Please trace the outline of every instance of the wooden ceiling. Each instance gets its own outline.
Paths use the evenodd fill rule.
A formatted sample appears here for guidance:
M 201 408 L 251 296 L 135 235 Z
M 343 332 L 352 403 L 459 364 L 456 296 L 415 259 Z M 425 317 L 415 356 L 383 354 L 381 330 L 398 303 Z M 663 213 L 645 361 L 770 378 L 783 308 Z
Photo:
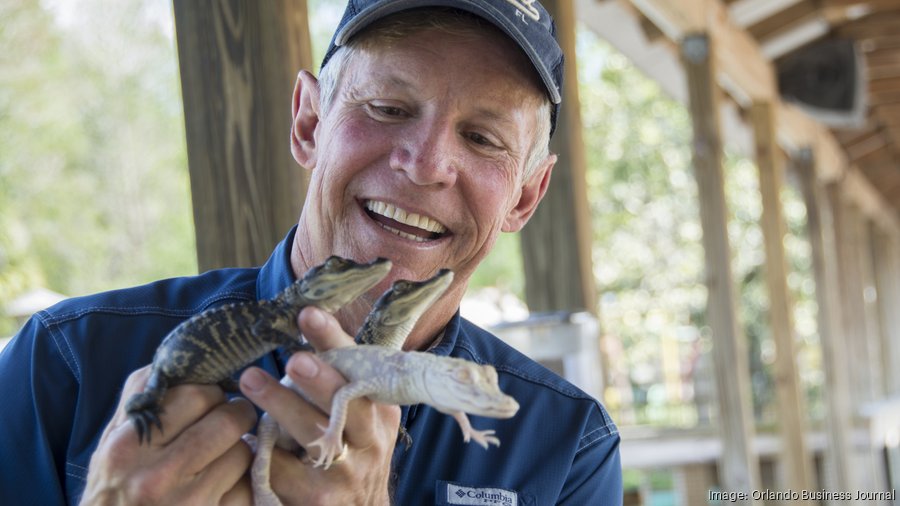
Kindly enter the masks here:
M 900 214 L 900 0 L 722 0 L 733 23 L 744 30 L 755 39 L 763 55 L 776 66 L 798 52 L 829 39 L 849 39 L 855 41 L 857 51 L 864 61 L 862 79 L 865 84 L 863 124 L 829 128 L 845 153 L 849 167 L 860 172 L 883 196 L 886 203 Z

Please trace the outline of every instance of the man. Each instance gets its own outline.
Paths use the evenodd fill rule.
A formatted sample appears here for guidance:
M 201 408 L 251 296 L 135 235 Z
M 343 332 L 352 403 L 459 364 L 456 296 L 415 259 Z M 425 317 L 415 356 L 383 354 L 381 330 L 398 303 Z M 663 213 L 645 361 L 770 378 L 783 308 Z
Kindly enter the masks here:
M 251 500 L 246 472 L 253 455 L 241 438 L 257 421 L 251 402 L 272 415 L 303 447 L 320 436 L 334 392 L 346 381 L 313 354 L 297 353 L 285 363 L 273 354 L 241 374 L 242 397 L 229 400 L 218 387 L 187 385 L 171 389 L 163 402 L 163 433 L 153 428 L 152 443 L 141 445 L 119 401 L 142 389 L 154 349 L 172 327 L 204 309 L 228 302 L 269 298 L 332 253 L 365 262 L 381 255 L 395 264 L 387 280 L 333 317 L 311 307 L 298 315 L 302 331 L 319 351 L 349 344 L 377 296 L 395 279 L 425 279 L 444 267 L 455 271 L 454 285 L 419 322 L 403 348 L 460 357 L 497 367 L 501 388 L 520 402 L 520 412 L 510 420 L 475 419 L 478 429 L 495 429 L 503 446 L 486 450 L 464 442 L 454 420 L 426 406 L 400 408 L 354 400 L 343 437 L 348 447 L 341 462 L 325 470 L 280 449 L 273 458 L 273 488 L 285 504 L 621 504 L 618 433 L 603 408 L 588 396 L 457 315 L 468 279 L 500 233 L 521 230 L 544 195 L 556 157 L 546 151 L 560 97 L 562 58 L 548 13 L 536 3 L 513 0 L 445 1 L 353 0 L 346 10 L 318 79 L 301 71 L 293 94 L 292 153 L 299 164 L 312 172 L 310 186 L 299 223 L 261 269 L 229 269 L 68 301 L 35 315 L 0 358 L 1 427 L 0 501 L 4 504 L 81 502 L 85 504 L 246 504 Z M 288 373 L 307 399 L 279 385 L 277 376 Z M 401 423 L 413 438 L 411 448 L 395 444 Z

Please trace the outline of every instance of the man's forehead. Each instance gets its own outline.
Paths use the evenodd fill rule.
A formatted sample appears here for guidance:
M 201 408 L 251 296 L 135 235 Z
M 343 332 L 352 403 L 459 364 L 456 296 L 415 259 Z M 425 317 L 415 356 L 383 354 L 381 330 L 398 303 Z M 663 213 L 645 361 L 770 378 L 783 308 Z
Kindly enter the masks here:
M 440 51 L 434 51 L 434 58 L 411 58 L 407 49 L 423 49 L 415 39 L 410 39 L 411 45 L 393 44 L 382 47 L 370 47 L 353 54 L 354 60 L 347 66 L 353 70 L 344 77 L 345 91 L 352 96 L 359 96 L 384 93 L 422 98 L 422 93 L 448 92 L 455 87 L 473 83 L 468 89 L 467 100 L 473 112 L 488 119 L 509 121 L 511 106 L 540 106 L 544 101 L 542 88 L 537 78 L 525 62 L 515 62 L 508 59 L 484 72 L 449 73 L 444 60 L 440 59 Z M 483 53 L 472 53 L 476 60 L 484 59 Z M 508 51 L 516 51 L 511 44 Z M 424 48 L 430 54 L 432 48 Z
M 357 58 L 350 66 L 371 64 L 373 59 L 391 63 L 400 63 L 393 72 L 388 72 L 385 78 L 399 85 L 413 85 L 422 71 L 427 70 L 440 73 L 443 69 L 442 63 L 449 52 L 460 52 L 462 47 L 469 48 L 468 52 L 477 60 L 484 60 L 492 56 L 497 56 L 498 65 L 492 67 L 489 73 L 494 75 L 507 74 L 514 82 L 516 87 L 527 93 L 541 97 L 545 95 L 544 87 L 537 73 L 522 50 L 508 37 L 495 27 L 485 24 L 462 32 L 438 27 L 426 27 L 398 36 L 380 37 L 377 33 L 367 38 L 352 57 Z M 411 52 L 423 52 L 432 54 L 433 59 L 426 61 L 425 69 L 421 66 L 412 70 L 406 59 Z M 443 75 L 447 79 L 463 79 L 477 77 L 470 75 Z

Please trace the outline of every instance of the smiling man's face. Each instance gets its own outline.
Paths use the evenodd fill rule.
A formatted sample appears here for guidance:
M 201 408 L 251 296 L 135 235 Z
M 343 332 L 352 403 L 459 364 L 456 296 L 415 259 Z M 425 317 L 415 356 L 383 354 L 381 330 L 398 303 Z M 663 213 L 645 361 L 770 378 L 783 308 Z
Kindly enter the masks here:
M 374 290 L 378 294 L 396 279 L 422 280 L 447 267 L 456 273 L 447 310 L 453 312 L 472 272 L 490 250 L 500 232 L 520 230 L 544 193 L 555 156 L 548 156 L 529 177 L 525 178 L 526 162 L 535 139 L 538 108 L 547 106 L 538 80 L 523 53 L 506 36 L 492 30 L 462 35 L 436 29 L 423 29 L 387 45 L 369 44 L 359 49 L 346 64 L 331 103 L 319 117 L 318 90 L 308 89 L 311 98 L 304 103 L 302 89 L 295 98 L 294 153 L 299 163 L 312 171 L 309 191 L 297 233 L 294 260 L 295 268 L 307 268 L 332 254 L 367 261 L 380 256 L 392 259 L 394 267 L 389 278 Z M 298 88 L 316 82 L 308 74 L 298 82 Z

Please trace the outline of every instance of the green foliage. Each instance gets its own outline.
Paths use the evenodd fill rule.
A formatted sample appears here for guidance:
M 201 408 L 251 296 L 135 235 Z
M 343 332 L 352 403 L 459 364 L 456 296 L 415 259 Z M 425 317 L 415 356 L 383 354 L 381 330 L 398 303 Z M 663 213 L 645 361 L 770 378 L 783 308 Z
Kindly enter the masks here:
M 511 293 L 524 300 L 525 287 L 524 282 L 524 269 L 518 233 L 504 233 L 499 236 L 493 249 L 480 265 L 470 279 L 470 288 L 474 290 L 489 287 L 495 287 L 505 292 Z
M 68 295 L 88 293 L 196 271 L 182 112 L 170 8 L 165 2 L 83 0 L 59 3 L 18 0 L 3 3 L 0 14 L 4 21 L 0 36 L 4 51 L 0 61 L 0 219 L 0 303 L 4 303 L 30 289 L 43 286 Z M 14 331 L 14 322 L 0 319 L 0 336 Z

